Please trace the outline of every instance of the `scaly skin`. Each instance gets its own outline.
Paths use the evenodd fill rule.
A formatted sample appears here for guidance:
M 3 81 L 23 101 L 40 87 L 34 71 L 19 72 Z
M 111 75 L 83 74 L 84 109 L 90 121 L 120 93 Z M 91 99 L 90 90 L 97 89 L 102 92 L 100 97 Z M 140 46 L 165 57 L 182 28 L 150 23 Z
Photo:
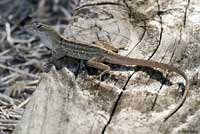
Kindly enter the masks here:
M 180 75 L 184 78 L 186 83 L 185 88 L 185 90 L 182 98 L 178 103 L 174 109 L 164 118 L 164 121 L 168 120 L 171 116 L 179 110 L 184 103 L 187 97 L 189 89 L 189 81 L 185 73 L 181 70 L 168 64 L 161 63 L 154 61 L 144 60 L 142 59 L 130 58 L 123 56 L 121 56 L 110 49 L 100 46 L 82 43 L 68 40 L 63 37 L 57 32 L 49 26 L 39 23 L 35 22 L 33 23 L 25 26 L 26 29 L 32 33 L 40 37 L 44 44 L 56 54 L 63 55 L 64 55 L 75 58 L 85 60 L 87 60 L 87 64 L 92 67 L 102 70 L 104 71 L 101 75 L 111 70 L 109 66 L 104 64 L 103 62 L 114 64 L 125 65 L 133 65 L 149 67 L 154 68 L 158 68 L 178 73 Z

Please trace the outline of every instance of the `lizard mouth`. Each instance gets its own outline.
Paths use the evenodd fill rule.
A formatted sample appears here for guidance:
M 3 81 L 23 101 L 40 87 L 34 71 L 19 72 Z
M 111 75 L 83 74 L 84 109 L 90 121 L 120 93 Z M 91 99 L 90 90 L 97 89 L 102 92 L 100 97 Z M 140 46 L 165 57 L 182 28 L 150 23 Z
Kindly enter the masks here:
M 23 28 L 24 30 L 30 33 L 35 35 L 36 36 L 41 36 L 42 34 L 43 33 L 37 30 L 33 27 L 30 25 L 25 25 Z

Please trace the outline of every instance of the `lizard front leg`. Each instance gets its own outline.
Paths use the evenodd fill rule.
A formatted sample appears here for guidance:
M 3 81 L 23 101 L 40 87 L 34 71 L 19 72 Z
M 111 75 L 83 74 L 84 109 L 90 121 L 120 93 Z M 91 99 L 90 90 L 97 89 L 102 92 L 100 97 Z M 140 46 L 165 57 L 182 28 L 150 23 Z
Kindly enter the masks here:
M 103 72 L 101 72 L 97 78 L 99 78 L 101 81 L 101 77 L 105 74 L 107 73 L 111 70 L 110 66 L 107 65 L 103 63 L 103 60 L 99 59 L 95 57 L 87 61 L 87 65 L 94 68 L 101 70 L 103 70 Z
M 65 55 L 66 57 L 65 53 L 61 52 L 63 51 L 59 49 L 60 50 L 53 50 L 51 51 L 52 55 L 50 61 L 55 62 L 59 59 L 63 58 Z

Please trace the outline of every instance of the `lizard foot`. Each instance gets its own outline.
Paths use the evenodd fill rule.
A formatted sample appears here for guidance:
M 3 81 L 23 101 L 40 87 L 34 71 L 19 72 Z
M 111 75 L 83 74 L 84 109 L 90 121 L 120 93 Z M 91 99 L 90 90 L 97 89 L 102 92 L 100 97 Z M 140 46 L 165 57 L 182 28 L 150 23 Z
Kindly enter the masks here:
M 86 78 L 86 80 L 91 81 L 93 87 L 94 86 L 96 88 L 98 88 L 100 86 L 101 82 L 102 81 L 99 79 L 102 79 L 98 77 L 100 76 L 90 76 Z

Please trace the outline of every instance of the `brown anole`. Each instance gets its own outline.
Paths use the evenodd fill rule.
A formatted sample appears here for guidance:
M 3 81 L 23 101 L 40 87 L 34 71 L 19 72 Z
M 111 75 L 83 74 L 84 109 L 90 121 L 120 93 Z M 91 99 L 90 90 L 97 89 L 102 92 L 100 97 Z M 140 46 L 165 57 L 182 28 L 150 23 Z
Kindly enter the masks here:
M 101 75 L 110 71 L 111 70 L 109 66 L 103 63 L 119 64 L 120 65 L 130 66 L 133 65 L 149 67 L 154 68 L 158 68 L 178 73 L 180 75 L 184 78 L 186 83 L 185 86 L 185 90 L 183 96 L 176 106 L 175 107 L 164 119 L 164 121 L 165 121 L 173 115 L 183 105 L 187 97 L 189 89 L 189 81 L 185 73 L 181 70 L 171 65 L 158 62 L 154 61 L 139 59 L 134 58 L 130 58 L 117 54 L 111 46 L 110 49 L 101 46 L 89 44 L 82 43 L 66 39 L 52 28 L 50 26 L 36 22 L 33 22 L 33 23 L 26 25 L 25 28 L 28 31 L 40 37 L 45 46 L 52 50 L 52 52 L 59 56 L 64 55 L 75 58 L 85 60 L 87 60 L 87 65 L 104 71 L 101 74 Z

